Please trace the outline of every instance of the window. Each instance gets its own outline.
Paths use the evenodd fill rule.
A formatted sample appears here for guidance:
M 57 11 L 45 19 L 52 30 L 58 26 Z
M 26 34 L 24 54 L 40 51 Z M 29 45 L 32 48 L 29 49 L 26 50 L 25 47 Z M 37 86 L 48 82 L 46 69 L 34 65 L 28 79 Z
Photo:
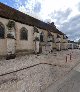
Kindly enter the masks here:
M 40 42 L 43 42 L 44 34 L 42 31 L 40 34 Z
M 4 26 L 0 21 L 0 38 L 3 39 L 4 38 L 5 30 Z
M 24 27 L 22 27 L 20 31 L 20 39 L 23 40 L 28 40 L 28 30 Z

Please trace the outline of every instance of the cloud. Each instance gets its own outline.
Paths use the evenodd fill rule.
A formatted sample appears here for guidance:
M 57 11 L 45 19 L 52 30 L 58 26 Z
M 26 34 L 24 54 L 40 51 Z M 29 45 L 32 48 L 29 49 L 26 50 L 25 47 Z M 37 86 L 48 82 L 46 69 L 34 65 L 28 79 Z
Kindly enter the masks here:
M 67 8 L 65 11 L 59 10 L 60 11 L 55 11 L 50 14 L 49 15 L 51 19 L 52 20 L 56 23 L 55 24 L 59 30 L 65 33 L 69 38 L 69 39 L 73 40 L 77 41 L 76 40 L 80 39 L 80 14 L 76 14 L 75 16 L 70 17 L 72 13 L 73 12 L 71 8 Z
M 24 13 L 30 12 L 31 8 L 30 10 L 29 1 L 30 0 L 12 0 L 15 1 L 14 7 L 15 7 L 20 11 Z
M 41 4 L 42 3 L 39 2 L 35 3 L 33 10 L 35 13 L 39 13 L 41 9 Z
M 59 29 L 68 35 L 70 39 L 77 40 L 75 39 L 80 39 L 80 15 L 76 15 L 78 16 L 73 17 L 67 22 L 63 23 L 61 28 Z
M 60 11 L 55 11 L 48 15 L 54 20 L 55 19 L 57 24 L 61 24 L 69 18 L 67 17 L 71 14 L 72 10 L 69 8 L 68 8 L 64 11 L 62 11 L 58 10 Z
M 17 7 L 18 10 L 24 13 L 29 15 L 38 19 L 40 19 L 39 13 L 40 13 L 41 8 L 41 4 L 39 0 L 35 1 L 37 0 L 15 0 L 15 5 L 14 3 L 15 7 Z
M 80 13 L 80 1 L 77 6 Z

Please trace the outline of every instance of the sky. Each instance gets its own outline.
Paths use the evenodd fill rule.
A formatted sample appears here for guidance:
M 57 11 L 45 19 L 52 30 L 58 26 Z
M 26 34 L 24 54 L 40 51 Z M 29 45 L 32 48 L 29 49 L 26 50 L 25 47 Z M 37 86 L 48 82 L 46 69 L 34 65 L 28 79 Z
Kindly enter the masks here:
M 24 13 L 34 17 L 45 22 L 54 22 L 54 23 L 58 29 L 66 34 L 70 40 L 72 40 L 76 41 L 80 39 L 80 0 L 0 0 L 0 2 L 1 2 L 20 11 Z

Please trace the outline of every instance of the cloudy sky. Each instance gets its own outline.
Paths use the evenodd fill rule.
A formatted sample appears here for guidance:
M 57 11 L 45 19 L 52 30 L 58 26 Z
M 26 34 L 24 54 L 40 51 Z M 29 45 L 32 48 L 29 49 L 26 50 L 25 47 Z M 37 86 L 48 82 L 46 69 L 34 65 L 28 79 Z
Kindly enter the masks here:
M 68 36 L 70 40 L 75 40 L 76 42 L 79 38 L 80 40 L 80 0 L 0 0 L 0 2 L 1 2 L 16 9 L 32 16 L 45 22 L 54 22 L 58 29 L 63 32 Z

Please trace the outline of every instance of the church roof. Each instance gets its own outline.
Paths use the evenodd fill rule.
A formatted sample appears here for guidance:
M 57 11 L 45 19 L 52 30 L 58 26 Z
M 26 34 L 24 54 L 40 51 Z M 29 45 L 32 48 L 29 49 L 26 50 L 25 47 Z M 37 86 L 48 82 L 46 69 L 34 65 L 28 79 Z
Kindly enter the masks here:
M 57 33 L 63 35 L 63 33 L 53 26 L 44 22 L 32 17 L 17 10 L 6 5 L 2 3 L 0 3 L 0 17 L 7 18 L 5 19 L 10 19 L 15 21 L 18 22 L 29 25 L 34 26 L 35 26 L 42 29 L 51 31 L 55 33 Z

